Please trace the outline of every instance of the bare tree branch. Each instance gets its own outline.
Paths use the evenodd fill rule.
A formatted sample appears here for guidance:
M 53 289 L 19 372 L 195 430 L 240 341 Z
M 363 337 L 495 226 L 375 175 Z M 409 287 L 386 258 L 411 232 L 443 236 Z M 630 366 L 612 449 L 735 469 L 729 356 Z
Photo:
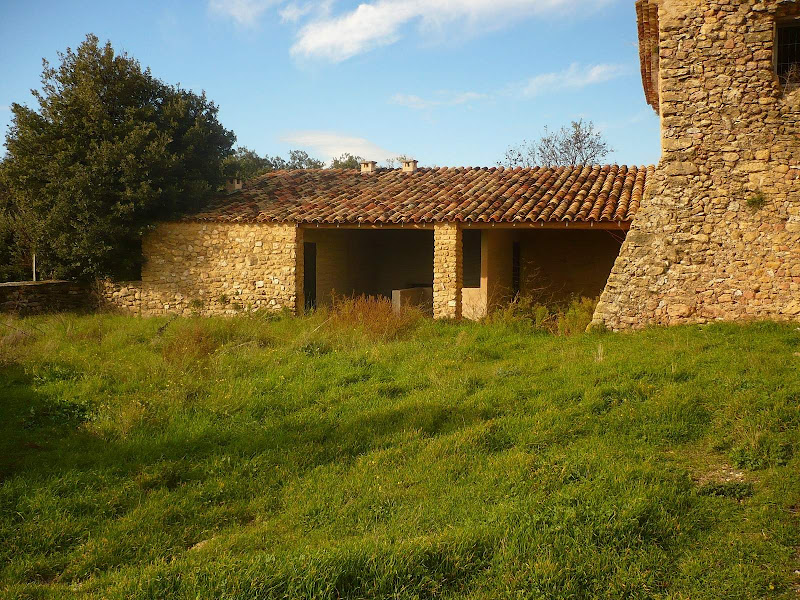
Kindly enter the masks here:
M 585 122 L 581 119 L 552 132 L 546 126 L 540 139 L 535 142 L 524 141 L 516 146 L 509 146 L 505 153 L 502 161 L 498 162 L 499 166 L 513 167 L 554 166 L 568 166 L 598 164 L 613 150 L 599 131 L 595 130 L 593 122 Z

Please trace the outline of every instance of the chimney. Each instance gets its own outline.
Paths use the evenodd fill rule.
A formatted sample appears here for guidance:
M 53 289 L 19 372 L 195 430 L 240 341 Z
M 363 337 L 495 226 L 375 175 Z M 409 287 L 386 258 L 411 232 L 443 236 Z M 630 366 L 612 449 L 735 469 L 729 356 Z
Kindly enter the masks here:
M 402 160 L 402 171 L 405 173 L 415 173 L 417 170 L 418 161 L 413 159 Z
M 235 191 L 241 190 L 243 186 L 243 181 L 238 178 L 228 178 L 225 183 L 225 193 L 231 193 Z
M 375 161 L 365 161 L 360 162 L 361 172 L 363 174 L 368 174 L 376 172 L 376 168 L 377 162 Z

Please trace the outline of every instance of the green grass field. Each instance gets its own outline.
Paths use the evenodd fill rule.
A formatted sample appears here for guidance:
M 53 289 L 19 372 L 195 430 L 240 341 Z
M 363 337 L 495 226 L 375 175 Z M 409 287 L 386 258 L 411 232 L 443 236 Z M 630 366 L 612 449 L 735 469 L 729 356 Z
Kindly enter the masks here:
M 411 318 L 385 326 L 368 317 L 360 327 L 322 313 L 303 318 L 139 319 L 111 315 L 39 317 L 4 321 L 0 333 L 0 588 L 1 598 L 222 599 L 291 598 L 796 598 L 800 579 L 800 332 L 795 325 L 757 324 L 656 329 L 630 334 L 549 335 L 513 318 L 486 324 L 433 322 Z

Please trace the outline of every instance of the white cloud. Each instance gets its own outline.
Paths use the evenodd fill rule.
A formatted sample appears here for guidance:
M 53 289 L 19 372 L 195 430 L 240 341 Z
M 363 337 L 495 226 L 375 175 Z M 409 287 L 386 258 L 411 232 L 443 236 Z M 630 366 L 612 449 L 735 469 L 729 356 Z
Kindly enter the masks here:
M 295 131 L 282 136 L 281 141 L 302 148 L 311 150 L 313 154 L 323 157 L 327 160 L 338 157 L 347 152 L 353 155 L 360 156 L 370 160 L 382 161 L 388 158 L 398 156 L 399 153 L 388 150 L 377 145 L 364 138 L 339 134 L 334 132 L 324 131 Z
M 269 7 L 281 1 L 279 0 L 209 0 L 208 6 L 211 11 L 231 18 L 240 26 L 249 27 L 255 26 L 262 15 Z
M 293 23 L 298 21 L 313 10 L 313 5 L 309 4 L 299 5 L 295 3 L 290 3 L 279 11 L 279 14 L 283 23 L 288 22 Z
M 606 82 L 624 75 L 626 71 L 625 67 L 621 65 L 609 64 L 585 65 L 572 64 L 569 68 L 563 71 L 540 74 L 529 79 L 523 86 L 521 92 L 524 97 L 533 97 L 559 91 L 580 89 L 592 85 Z
M 450 92 L 443 91 L 435 93 L 433 98 L 427 99 L 422 98 L 416 95 L 397 93 L 389 100 L 393 103 L 410 108 L 423 110 L 432 108 L 461 105 L 488 98 L 488 95 L 475 92 Z
M 333 0 L 317 0 L 299 4 L 296 2 L 291 2 L 278 11 L 283 23 L 295 23 L 313 13 L 316 19 L 323 19 L 329 16 Z
M 504 97 L 530 98 L 557 92 L 582 89 L 589 86 L 606 82 L 624 75 L 628 71 L 623 65 L 609 64 L 585 65 L 573 64 L 565 70 L 537 75 L 525 81 L 511 84 L 500 91 L 491 93 L 438 91 L 430 99 L 411 94 L 397 93 L 390 98 L 391 103 L 419 110 L 425 110 L 442 107 L 448 107 Z
M 499 28 L 532 16 L 543 16 L 579 10 L 585 11 L 607 3 L 612 0 L 374 0 L 359 4 L 356 9 L 336 17 L 327 16 L 313 20 L 301 29 L 291 51 L 294 56 L 324 59 L 335 62 L 341 61 L 374 48 L 394 43 L 401 37 L 401 28 L 415 21 L 422 32 L 440 31 L 448 25 L 457 24 L 461 31 L 480 32 Z

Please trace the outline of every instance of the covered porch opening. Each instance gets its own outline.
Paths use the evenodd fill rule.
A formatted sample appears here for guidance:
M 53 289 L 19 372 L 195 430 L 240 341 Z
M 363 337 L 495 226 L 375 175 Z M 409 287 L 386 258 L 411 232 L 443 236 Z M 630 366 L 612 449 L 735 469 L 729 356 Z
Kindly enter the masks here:
M 432 228 L 405 227 L 401 228 L 379 227 L 354 228 L 309 226 L 304 229 L 304 292 L 306 309 L 329 306 L 335 297 L 367 295 L 390 299 L 405 305 L 418 305 L 426 312 L 432 312 L 434 234 Z
M 492 310 L 509 302 L 518 295 L 546 304 L 563 302 L 575 297 L 598 297 L 604 288 L 625 237 L 627 229 L 612 224 L 599 227 L 542 227 L 538 226 L 481 228 L 465 226 L 462 234 L 463 262 L 462 313 L 465 318 L 480 319 Z

